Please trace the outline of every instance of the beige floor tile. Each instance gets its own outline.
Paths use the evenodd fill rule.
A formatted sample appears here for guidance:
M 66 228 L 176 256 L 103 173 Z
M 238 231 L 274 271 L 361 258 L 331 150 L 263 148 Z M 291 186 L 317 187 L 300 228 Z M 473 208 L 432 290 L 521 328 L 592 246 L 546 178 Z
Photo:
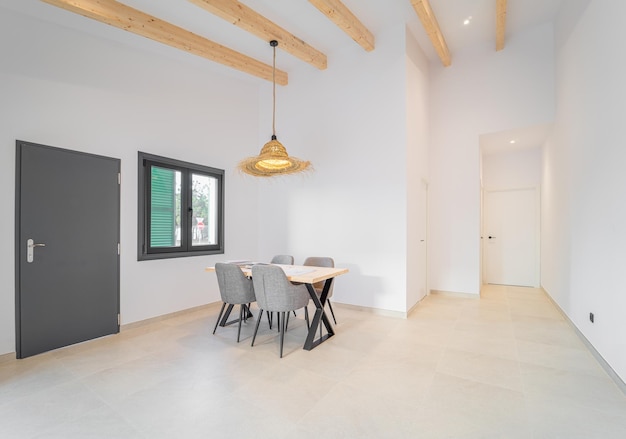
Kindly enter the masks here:
M 601 377 L 606 377 L 605 372 L 588 350 L 581 347 L 557 346 L 550 344 L 539 343 L 517 340 L 517 349 L 520 362 L 527 363 L 550 368 L 593 375 Z
M 33 436 L 37 439 L 108 439 L 112 438 L 135 439 L 143 439 L 147 437 L 143 435 L 131 425 L 121 416 L 112 409 L 108 407 L 103 407 L 89 412 L 73 420 L 61 424 L 43 433 Z
M 519 438 L 530 438 L 531 434 L 525 396 L 521 392 L 448 375 L 443 373 L 437 373 L 433 381 L 424 410 L 422 423 L 426 423 L 426 430 L 433 432 L 431 437 L 448 437 L 471 438 L 486 437 Z M 439 421 L 429 423 L 428 418 Z M 447 416 L 447 422 L 443 419 Z
M 439 330 L 432 332 L 424 331 L 416 334 L 408 332 L 406 328 L 390 334 L 384 342 L 376 346 L 372 353 L 394 364 L 401 364 L 407 362 L 414 363 L 418 363 L 424 366 L 435 368 L 441 359 L 449 340 L 451 331 L 447 331 L 444 336 L 440 336 Z
M 285 364 L 297 368 L 314 373 L 332 380 L 338 381 L 343 379 L 350 375 L 363 361 L 368 354 L 356 352 L 333 343 L 337 338 L 333 337 L 324 344 L 324 349 L 315 349 L 311 351 L 305 351 L 301 349 L 292 355 L 285 356 L 283 359 Z
M 572 349 L 586 349 L 583 343 L 572 329 L 565 326 L 556 327 L 550 320 L 548 324 L 540 324 L 536 323 L 532 324 L 514 324 L 515 337 L 519 340 L 528 342 L 569 348 Z
M 35 393 L 66 383 L 75 379 L 74 375 L 50 354 L 41 354 L 43 355 L 28 358 L 23 360 L 6 362 L 0 365 L 0 406 L 31 394 Z
M 520 363 L 523 387 L 528 399 L 532 401 L 542 400 L 560 401 L 605 412 L 614 415 L 626 414 L 626 398 L 608 376 L 598 376 Z
M 448 348 L 462 351 L 496 357 L 509 360 L 518 361 L 518 349 L 516 344 L 514 338 L 497 331 L 489 332 L 482 331 L 478 334 L 471 331 L 455 330 L 448 343 Z
M 406 319 L 389 318 L 336 305 L 336 335 L 311 351 L 302 350 L 307 331 L 301 310 L 291 321 L 285 338 L 284 357 L 280 360 L 278 333 L 263 321 L 254 347 L 250 347 L 255 319 L 243 323 L 241 341 L 236 343 L 237 325 L 220 328 L 212 335 L 219 307 L 210 306 L 124 329 L 122 333 L 26 359 L 0 362 L 0 438 L 202 438 L 223 436 L 249 438 L 340 438 L 483 439 L 626 438 L 626 399 L 541 289 L 488 285 L 482 290 L 480 300 L 437 293 L 424 299 Z
M 409 342 L 413 341 L 420 344 L 426 344 L 446 347 L 448 341 L 455 329 L 456 320 L 437 320 L 422 318 L 427 314 L 416 314 L 410 316 L 401 327 L 396 328 L 396 330 L 390 333 L 389 337 L 399 340 L 405 340 Z
M 75 380 L 52 387 L 43 389 L 34 393 L 27 393 L 22 397 L 0 406 L 0 437 L 7 438 L 27 438 L 34 437 L 58 426 L 70 422 L 76 422 L 84 415 L 96 409 L 102 409 L 107 406 L 101 399 L 80 382 Z
M 626 437 L 626 406 L 621 413 L 609 413 L 586 406 L 580 406 L 565 400 L 553 400 L 549 399 L 541 400 L 532 398 L 530 406 L 530 416 L 534 439 L 587 439 L 591 438 L 614 439 L 620 439 Z
M 512 321 L 508 304 L 503 303 L 485 302 L 479 302 L 476 304 L 468 304 L 459 317 L 460 321 L 506 322 L 510 323 Z
M 300 421 L 296 437 L 313 438 L 369 438 L 376 439 L 388 437 L 399 438 L 420 438 L 419 430 L 415 424 L 416 408 L 394 398 L 367 392 L 366 386 L 362 384 L 356 387 L 341 383 L 332 389 L 326 397 L 320 400 Z
M 513 390 L 520 391 L 522 383 L 518 363 L 517 361 L 478 353 L 449 349 L 447 349 L 437 369 L 438 372 L 469 380 Z
M 260 408 L 270 407 L 283 417 L 293 422 L 297 422 L 322 398 L 335 386 L 338 382 L 312 372 L 293 367 L 280 363 L 254 377 L 249 386 L 241 387 L 232 394 Z
M 455 331 L 492 339 L 497 338 L 513 341 L 515 338 L 515 332 L 514 327 L 511 322 L 503 321 L 490 321 L 477 319 L 472 321 L 464 320 L 459 320 L 455 326 Z
M 373 354 L 364 359 L 362 364 L 358 367 L 342 382 L 353 387 L 362 387 L 362 392 L 390 399 L 417 407 L 422 404 L 432 382 L 437 362 L 430 363 L 418 358 L 407 356 L 401 361 L 390 361 L 388 356 Z M 423 349 L 422 353 L 427 355 L 427 349 Z

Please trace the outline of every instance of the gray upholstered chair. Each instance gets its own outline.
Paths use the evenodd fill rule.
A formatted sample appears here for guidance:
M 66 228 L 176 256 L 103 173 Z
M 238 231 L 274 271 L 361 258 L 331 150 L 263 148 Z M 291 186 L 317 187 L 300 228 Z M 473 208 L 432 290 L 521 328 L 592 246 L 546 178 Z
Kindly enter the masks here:
M 304 285 L 294 285 L 288 281 L 287 277 L 282 268 L 275 265 L 254 265 L 252 268 L 252 276 L 257 302 L 260 309 L 256 324 L 251 346 L 253 346 L 264 311 L 279 313 L 278 324 L 280 335 L 280 357 L 282 358 L 283 350 L 284 334 L 288 325 L 289 313 L 300 308 L 305 308 L 305 316 L 308 328 L 309 323 L 307 306 L 310 299 L 308 291 Z
M 292 265 L 294 264 L 294 257 L 291 255 L 275 255 L 270 262 L 271 264 Z M 270 328 L 271 330 L 272 322 L 272 315 L 268 312 L 267 314 L 268 316 Z M 296 314 L 294 310 L 294 312 L 294 317 Z
M 240 339 L 241 327 L 241 323 L 247 319 L 249 312 L 249 304 L 256 301 L 252 280 L 246 277 L 239 266 L 234 264 L 220 263 L 216 263 L 215 267 L 221 298 L 223 302 L 213 333 L 214 335 L 224 312 L 226 305 L 239 305 L 239 313 L 237 343 Z
M 275 264 L 289 265 L 293 265 L 294 263 L 294 257 L 290 255 L 275 255 L 272 259 L 270 263 Z
M 330 267 L 334 267 L 334 260 L 329 257 L 309 257 L 304 261 L 303 265 L 307 266 Z M 334 279 L 328 293 L 326 302 L 328 305 L 335 324 L 337 323 L 332 306 L 330 300 L 333 294 L 334 284 Z M 320 296 L 322 292 L 324 285 L 325 281 L 324 281 L 313 284 L 314 288 L 318 296 Z

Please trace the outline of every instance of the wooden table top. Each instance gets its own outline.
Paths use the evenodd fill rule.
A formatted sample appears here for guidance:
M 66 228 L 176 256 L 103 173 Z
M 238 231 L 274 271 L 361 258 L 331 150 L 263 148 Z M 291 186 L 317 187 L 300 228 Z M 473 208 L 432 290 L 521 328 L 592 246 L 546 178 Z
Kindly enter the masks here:
M 296 282 L 313 284 L 319 282 L 344 274 L 348 273 L 348 268 L 326 267 L 289 265 L 273 264 L 283 268 L 289 281 Z M 253 262 L 238 265 L 247 276 L 251 275 L 251 267 L 256 264 Z M 214 267 L 207 267 L 204 271 L 211 272 L 215 271 Z

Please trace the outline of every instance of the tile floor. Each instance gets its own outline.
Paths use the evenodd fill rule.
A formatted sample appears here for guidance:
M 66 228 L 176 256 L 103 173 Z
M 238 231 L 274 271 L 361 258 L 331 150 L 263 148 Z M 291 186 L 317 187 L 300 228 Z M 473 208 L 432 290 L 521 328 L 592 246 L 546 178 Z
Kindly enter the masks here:
M 211 438 L 215 437 L 268 438 L 516 438 L 555 439 L 626 438 L 626 397 L 612 382 L 541 290 L 526 288 L 487 286 L 480 300 L 437 295 L 428 296 L 407 320 L 383 317 L 336 306 L 338 335 L 310 353 L 301 349 L 306 330 L 302 318 L 291 320 L 283 360 L 279 359 L 276 333 L 263 324 L 256 347 L 251 348 L 252 320 L 242 329 L 242 343 L 236 344 L 236 326 L 219 328 L 215 336 L 211 334 L 219 307 L 212 307 L 126 330 L 121 334 L 51 352 L 24 360 L 0 362 L 0 438 Z

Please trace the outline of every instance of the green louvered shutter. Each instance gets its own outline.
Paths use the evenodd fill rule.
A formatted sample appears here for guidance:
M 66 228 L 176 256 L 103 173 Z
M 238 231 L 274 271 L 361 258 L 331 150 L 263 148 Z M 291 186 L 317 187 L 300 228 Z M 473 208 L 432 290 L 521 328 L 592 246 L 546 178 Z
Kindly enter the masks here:
M 152 166 L 151 171 L 151 194 L 150 241 L 150 247 L 176 247 L 176 242 L 176 171 L 171 169 L 163 168 Z

